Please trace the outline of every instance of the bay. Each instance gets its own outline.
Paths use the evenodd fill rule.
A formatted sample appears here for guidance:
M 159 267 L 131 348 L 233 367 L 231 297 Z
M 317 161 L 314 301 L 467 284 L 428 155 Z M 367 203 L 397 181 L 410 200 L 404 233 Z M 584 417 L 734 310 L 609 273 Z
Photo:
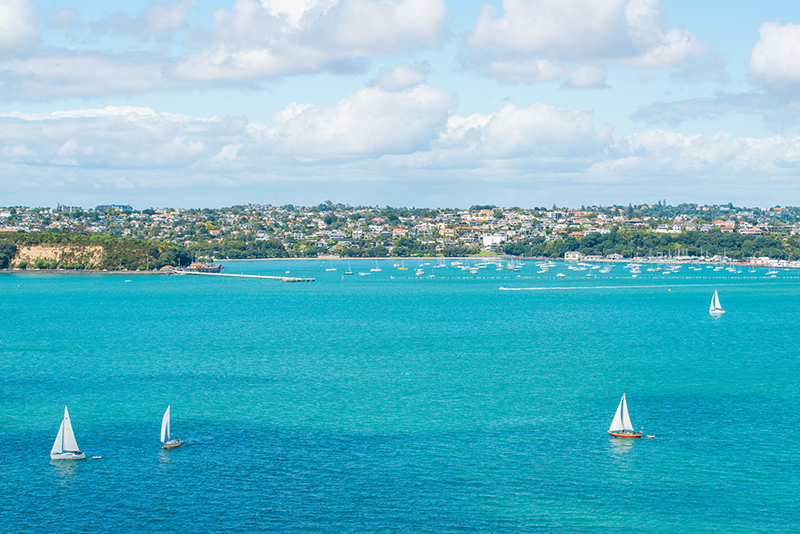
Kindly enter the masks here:
M 667 276 L 647 273 L 634 280 L 618 265 L 606 278 L 583 279 L 559 266 L 540 276 L 530 261 L 520 272 L 481 269 L 478 274 L 423 265 L 424 275 L 398 270 L 387 259 L 369 276 L 344 276 L 346 261 L 329 273 L 330 261 L 224 262 L 226 273 L 314 277 L 313 283 L 191 276 L 1 274 L 0 279 L 0 437 L 3 441 L 0 516 L 7 532 L 115 530 L 133 532 L 173 529 L 202 532 L 603 532 L 629 524 L 655 532 L 786 532 L 800 528 L 799 482 L 797 325 L 800 318 L 800 281 L 794 272 L 729 274 L 704 269 Z M 96 460 L 51 463 L 48 454 L 67 404 L 79 445 Z M 655 439 L 615 440 L 605 434 L 624 391 L 634 424 Z M 183 447 L 165 452 L 159 446 L 160 417 L 172 405 L 172 435 L 186 441 Z M 707 311 L 715 288 L 727 313 L 715 319 Z M 375 260 L 352 260 L 352 271 L 368 272 Z

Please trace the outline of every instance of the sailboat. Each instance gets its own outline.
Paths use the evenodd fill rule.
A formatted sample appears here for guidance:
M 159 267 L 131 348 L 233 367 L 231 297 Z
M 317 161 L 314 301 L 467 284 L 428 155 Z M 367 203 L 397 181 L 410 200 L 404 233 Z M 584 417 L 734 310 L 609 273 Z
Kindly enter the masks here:
M 164 449 L 169 449 L 177 447 L 183 444 L 183 441 L 178 439 L 170 439 L 170 404 L 168 407 L 162 419 L 161 434 L 161 440 Z
M 616 412 L 610 428 L 609 427 L 608 434 L 613 437 L 624 438 L 641 438 L 642 432 L 636 433 L 631 422 L 628 411 L 625 394 L 624 393 Z
M 710 306 L 709 313 L 712 315 L 720 315 L 726 313 L 721 307 L 717 291 L 715 290 L 714 294 L 713 294 Z
M 68 413 L 65 405 L 64 417 L 60 427 L 54 444 L 50 454 L 51 459 L 56 460 L 76 460 L 85 459 L 85 453 L 80 451 L 75 439 Z

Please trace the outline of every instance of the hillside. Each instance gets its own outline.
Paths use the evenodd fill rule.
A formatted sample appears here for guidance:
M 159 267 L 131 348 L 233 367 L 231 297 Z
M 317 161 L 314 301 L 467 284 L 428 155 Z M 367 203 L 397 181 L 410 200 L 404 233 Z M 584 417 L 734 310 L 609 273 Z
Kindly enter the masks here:
M 184 247 L 172 244 L 156 243 L 140 239 L 122 238 L 103 235 L 63 234 L 47 232 L 26 233 L 22 231 L 0 234 L 0 268 L 86 269 L 129 270 L 141 270 L 159 268 L 166 265 L 186 265 L 191 261 L 191 257 Z

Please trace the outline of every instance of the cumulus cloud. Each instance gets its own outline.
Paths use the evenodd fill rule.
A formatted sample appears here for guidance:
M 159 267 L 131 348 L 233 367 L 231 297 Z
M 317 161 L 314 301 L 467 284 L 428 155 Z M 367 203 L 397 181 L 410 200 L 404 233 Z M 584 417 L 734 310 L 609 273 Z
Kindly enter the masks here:
M 421 86 L 401 92 L 386 92 L 376 88 L 366 88 L 331 106 L 321 106 L 292 104 L 276 113 L 273 125 L 251 124 L 243 117 L 217 118 L 196 118 L 179 114 L 157 113 L 151 109 L 113 106 L 100 109 L 77 110 L 35 114 L 15 113 L 0 115 L 0 150 L 4 156 L 20 164 L 40 166 L 67 166 L 116 169 L 192 167 L 196 165 L 206 170 L 221 169 L 262 168 L 269 160 L 306 161 L 379 157 L 386 154 L 407 153 L 425 149 L 444 129 L 450 112 L 458 102 L 448 91 Z
M 36 100 L 227 86 L 248 87 L 266 79 L 284 76 L 325 72 L 363 72 L 373 57 L 399 55 L 440 44 L 445 36 L 449 14 L 444 0 L 265 0 L 261 3 L 253 0 L 236 0 L 231 8 L 216 9 L 212 15 L 212 27 L 197 26 L 188 31 L 185 43 L 194 52 L 171 55 L 165 50 L 120 53 L 78 48 L 37 48 L 39 30 L 35 23 L 33 7 L 29 0 L 5 0 L 0 6 L 0 99 Z M 117 11 L 108 18 L 80 27 L 101 33 L 114 32 L 146 39 L 156 35 L 165 44 L 178 31 L 186 28 L 188 14 L 196 5 L 196 0 L 173 0 L 153 3 L 135 16 Z M 56 13 L 51 22 L 52 29 L 75 26 L 76 12 L 65 8 Z M 410 81 L 409 73 L 397 70 L 393 84 L 399 90 Z M 393 83 L 386 78 L 384 88 Z
M 593 126 L 593 117 L 591 113 L 583 110 L 570 111 L 548 105 L 536 103 L 526 108 L 519 108 L 513 104 L 506 104 L 501 111 L 489 114 L 475 114 L 468 117 L 455 116 L 448 121 L 446 130 L 440 140 L 440 148 L 470 153 L 481 158 L 491 159 L 524 158 L 581 157 L 597 151 L 597 133 Z
M 407 153 L 424 149 L 437 137 L 447 121 L 449 113 L 457 104 L 455 96 L 450 92 L 425 86 L 419 86 L 400 92 L 389 92 L 376 88 L 366 88 L 333 105 L 324 107 L 291 105 L 273 118 L 278 127 L 265 132 L 271 135 L 282 152 L 292 154 L 298 157 L 321 157 L 380 156 L 386 154 Z
M 37 23 L 34 5 L 28 0 L 1 0 L 0 5 L 0 59 L 8 58 L 27 53 L 34 49 L 38 42 L 40 31 Z
M 213 132 L 219 120 L 197 119 L 183 115 L 156 113 L 148 108 L 107 107 L 102 109 L 92 109 L 33 114 L 13 113 L 0 116 L 0 136 L 3 148 L 14 145 L 20 155 L 16 162 L 39 166 L 68 166 L 86 168 L 126 169 L 135 168 L 167 168 L 191 165 L 203 152 L 207 143 L 202 135 L 190 135 L 193 129 L 204 133 Z
M 731 177 L 741 176 L 758 181 L 767 176 L 783 176 L 788 178 L 795 174 L 800 166 L 800 137 L 790 137 L 778 136 L 760 139 L 735 137 L 723 132 L 711 135 L 687 135 L 659 130 L 652 130 L 629 135 L 624 140 L 626 157 L 600 163 L 599 167 L 611 168 L 620 171 L 651 172 L 681 174 L 689 178 L 698 175 L 714 176 L 719 182 Z
M 435 183 L 451 192 L 469 188 L 480 191 L 499 186 L 509 190 L 509 203 L 516 203 L 544 184 L 561 196 L 592 192 L 597 203 L 610 184 L 656 193 L 667 179 L 675 190 L 686 190 L 686 196 L 713 195 L 724 189 L 729 199 L 755 200 L 752 192 L 768 182 L 771 195 L 797 191 L 796 176 L 800 169 L 800 137 L 741 138 L 722 132 L 712 135 L 687 135 L 658 129 L 620 135 L 608 123 L 596 128 L 591 111 L 570 110 L 539 103 L 522 108 L 509 103 L 494 113 L 465 116 L 451 115 L 457 101 L 451 93 L 421 85 L 401 91 L 388 92 L 376 87 L 367 87 L 330 106 L 293 103 L 276 112 L 270 124 L 250 124 L 245 117 L 207 118 L 156 112 L 148 108 L 112 107 L 43 113 L 12 113 L 0 115 L 0 183 L 4 190 L 74 188 L 130 188 L 131 193 L 168 187 L 181 192 L 181 199 L 208 185 L 238 187 L 267 180 L 307 180 L 372 184 L 375 176 L 381 176 L 383 187 L 399 190 L 408 184 L 410 168 L 416 184 Z
M 688 29 L 669 26 L 659 0 L 609 0 L 602 2 L 591 0 L 502 0 L 502 15 L 491 3 L 483 6 L 467 42 L 472 51 L 469 62 L 484 73 L 505 82 L 546 81 L 568 75 L 570 87 L 603 87 L 605 82 L 602 69 L 605 65 L 622 65 L 638 68 L 676 70 L 688 81 L 721 76 L 721 68 L 724 62 L 714 47 L 702 42 Z
M 201 52 L 181 58 L 174 71 L 175 76 L 186 79 L 244 79 L 323 71 L 350 71 L 363 68 L 365 60 L 376 55 L 393 55 L 407 53 L 421 47 L 438 45 L 444 36 L 444 25 L 450 17 L 443 0 L 342 0 L 336 3 L 308 0 L 290 8 L 287 2 L 268 2 L 266 6 L 252 0 L 236 0 L 233 9 L 218 9 L 213 14 L 213 29 L 195 31 L 190 40 L 201 48 Z
M 759 29 L 760 38 L 753 47 L 749 61 L 749 71 L 752 79 L 765 85 L 770 91 L 785 97 L 794 97 L 800 87 L 800 24 L 783 23 L 778 19 L 774 21 L 763 23 Z

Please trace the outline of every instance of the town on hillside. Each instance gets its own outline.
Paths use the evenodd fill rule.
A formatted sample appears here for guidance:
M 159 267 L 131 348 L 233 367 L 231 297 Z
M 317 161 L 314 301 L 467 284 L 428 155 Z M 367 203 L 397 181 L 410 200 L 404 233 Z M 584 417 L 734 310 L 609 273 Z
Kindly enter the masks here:
M 126 205 L 104 205 L 90 209 L 61 205 L 54 207 L 0 207 L 0 242 L 31 242 L 32 234 L 96 236 L 123 239 L 137 239 L 172 247 L 178 257 L 217 259 L 338 256 L 343 257 L 465 256 L 485 253 L 532 257 L 564 258 L 566 251 L 599 258 L 618 257 L 722 257 L 739 260 L 763 258 L 800 260 L 800 207 L 745 208 L 728 205 L 683 204 L 672 206 L 660 201 L 652 205 L 510 208 L 488 205 L 457 209 L 355 207 L 328 201 L 315 206 L 248 204 L 216 209 L 153 208 L 138 210 Z M 159 268 L 158 255 L 132 260 L 125 268 Z

